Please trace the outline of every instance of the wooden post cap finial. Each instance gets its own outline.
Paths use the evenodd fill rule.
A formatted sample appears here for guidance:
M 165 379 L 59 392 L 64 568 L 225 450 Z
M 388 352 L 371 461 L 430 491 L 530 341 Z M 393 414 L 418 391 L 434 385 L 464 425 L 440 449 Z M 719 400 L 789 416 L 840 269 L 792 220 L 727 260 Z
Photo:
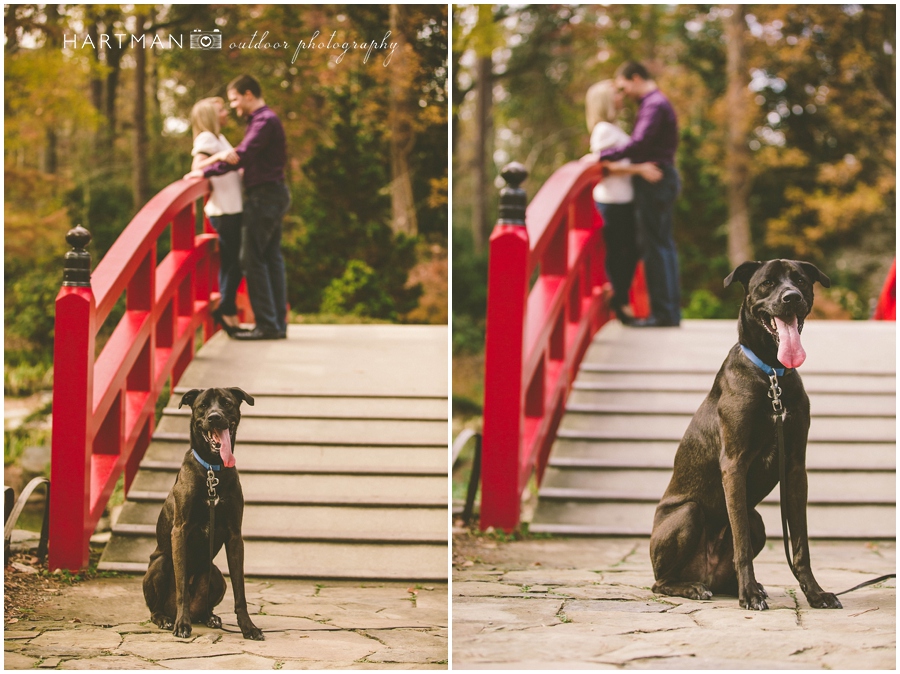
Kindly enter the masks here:
M 515 225 L 524 226 L 527 203 L 527 196 L 524 189 L 519 186 L 528 177 L 528 171 L 520 162 L 511 162 L 502 168 L 501 176 L 508 185 L 500 190 L 499 211 L 499 217 L 498 224 Z
M 91 255 L 85 249 L 92 239 L 90 232 L 79 225 L 67 232 L 66 241 L 73 248 L 66 253 L 64 263 L 63 286 L 90 287 L 91 263 Z

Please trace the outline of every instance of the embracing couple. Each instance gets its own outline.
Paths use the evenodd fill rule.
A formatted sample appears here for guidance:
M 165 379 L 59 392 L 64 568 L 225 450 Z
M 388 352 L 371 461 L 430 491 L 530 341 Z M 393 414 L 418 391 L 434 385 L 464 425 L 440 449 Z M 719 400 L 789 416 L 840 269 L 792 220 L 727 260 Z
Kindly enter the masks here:
M 282 221 L 290 205 L 291 197 L 285 181 L 286 144 L 283 126 L 273 111 L 265 104 L 259 83 L 250 75 L 242 75 L 227 84 L 226 93 L 230 107 L 249 122 L 242 142 L 233 149 L 220 128 L 229 116 L 222 98 L 205 98 L 192 108 L 191 119 L 194 140 L 192 169 L 184 179 L 210 178 L 212 191 L 204 210 L 219 235 L 220 247 L 219 284 L 221 300 L 212 315 L 230 337 L 241 340 L 286 339 L 286 309 L 287 305 L 285 267 L 281 251 Z M 242 277 L 246 277 L 248 294 L 257 325 L 251 329 L 242 329 L 238 321 L 235 297 Z
M 681 183 L 674 161 L 678 138 L 676 115 L 671 105 L 641 64 L 627 61 L 616 72 L 615 79 L 599 82 L 589 89 L 586 99 L 587 124 L 591 134 L 591 153 L 585 160 L 596 161 L 598 152 L 604 177 L 594 190 L 594 200 L 603 218 L 603 232 L 607 247 L 606 268 L 613 289 L 612 308 L 623 323 L 637 327 L 658 327 L 679 326 L 681 317 L 678 260 L 673 234 L 673 208 Z M 652 315 L 645 320 L 637 320 L 627 312 L 628 293 L 636 266 L 643 256 Z M 639 106 L 633 132 L 630 137 L 615 123 L 625 96 L 638 102 Z

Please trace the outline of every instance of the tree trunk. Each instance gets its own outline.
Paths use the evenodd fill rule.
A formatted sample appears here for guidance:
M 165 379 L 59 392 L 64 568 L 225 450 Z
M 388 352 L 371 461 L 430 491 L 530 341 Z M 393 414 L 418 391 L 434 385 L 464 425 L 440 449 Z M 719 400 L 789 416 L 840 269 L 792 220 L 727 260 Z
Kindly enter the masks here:
M 45 140 L 44 153 L 42 163 L 42 171 L 48 174 L 56 174 L 58 170 L 58 155 L 57 150 L 58 146 L 56 130 L 48 127 L 45 131 Z M 54 191 L 57 183 L 53 183 Z
M 106 132 L 105 145 L 110 157 L 112 156 L 117 130 L 117 118 L 116 107 L 121 61 L 124 49 L 119 47 L 117 40 L 111 40 L 105 52 L 106 56 L 106 64 L 109 70 L 106 77 L 105 89 L 104 112 L 107 127 Z
M 411 49 L 401 42 L 402 58 L 392 60 L 391 65 L 395 70 L 390 79 L 391 173 L 392 228 L 396 235 L 400 233 L 413 237 L 417 235 L 417 220 L 409 164 L 409 155 L 414 145 L 415 137 L 412 125 L 414 112 L 410 110 L 409 96 L 411 87 L 410 66 L 408 59 L 412 57 Z M 390 7 L 390 28 L 392 36 L 400 36 L 400 6 L 393 4 Z
M 92 104 L 97 111 L 103 113 L 103 80 L 98 73 L 98 68 L 92 68 L 90 81 L 91 91 L 91 100 Z M 91 22 L 88 27 L 88 34 L 94 45 L 98 45 L 99 41 L 99 31 L 96 22 Z M 100 52 L 99 48 L 92 50 L 95 62 L 98 66 L 100 62 Z
M 146 40 L 148 36 L 143 33 L 146 17 L 141 14 L 136 16 L 137 34 L 145 36 L 145 44 L 136 44 L 134 49 L 135 65 L 135 84 L 133 118 L 134 133 L 133 140 L 133 195 L 135 210 L 140 209 L 147 201 L 149 197 L 148 163 L 147 148 L 148 142 L 146 124 Z
M 490 155 L 492 126 L 491 121 L 493 77 L 492 72 L 492 60 L 489 52 L 487 56 L 479 56 L 477 61 L 476 108 L 476 131 L 475 152 L 473 160 L 473 178 L 474 184 L 472 221 L 474 248 L 476 253 L 481 253 L 485 248 L 493 226 L 487 212 L 488 191 L 491 179 L 487 174 L 487 160 Z
M 726 174 L 729 216 L 728 225 L 728 256 L 732 268 L 754 257 L 750 228 L 748 202 L 751 187 L 750 174 L 750 153 L 747 141 L 747 134 L 749 130 L 748 71 L 746 54 L 744 9 L 742 5 L 729 5 L 732 15 L 726 19 L 727 63 L 726 67 L 727 81 L 726 99 L 727 117 Z
M 58 140 L 55 121 L 45 128 L 45 142 L 42 163 L 43 172 L 50 174 L 56 174 L 58 170 Z M 46 8 L 46 22 L 45 31 L 47 47 L 58 51 L 62 46 L 62 32 L 61 23 L 62 19 L 57 5 L 49 4 Z M 56 184 L 54 181 L 53 186 L 54 194 L 56 189 Z
M 152 132 L 153 145 L 158 146 L 162 138 L 163 124 L 163 118 L 159 93 L 159 59 L 155 50 L 151 50 L 149 56 L 148 85 L 148 90 L 150 93 L 150 128 Z

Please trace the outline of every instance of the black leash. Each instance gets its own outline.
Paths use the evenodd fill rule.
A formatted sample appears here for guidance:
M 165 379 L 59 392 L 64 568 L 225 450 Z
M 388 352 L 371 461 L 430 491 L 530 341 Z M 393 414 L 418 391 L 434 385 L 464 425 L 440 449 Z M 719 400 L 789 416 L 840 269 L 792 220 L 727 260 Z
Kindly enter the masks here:
M 778 375 L 774 371 L 769 373 L 770 387 L 768 394 L 772 401 L 776 430 L 779 467 L 780 497 L 780 507 L 785 555 L 790 569 L 795 578 L 799 581 L 796 570 L 793 564 L 792 545 L 789 541 L 790 537 L 787 515 L 786 455 L 784 440 L 783 424 L 786 413 L 780 400 L 781 390 L 778 384 Z M 851 588 L 834 594 L 841 595 L 896 577 L 895 573 L 881 576 L 861 583 Z

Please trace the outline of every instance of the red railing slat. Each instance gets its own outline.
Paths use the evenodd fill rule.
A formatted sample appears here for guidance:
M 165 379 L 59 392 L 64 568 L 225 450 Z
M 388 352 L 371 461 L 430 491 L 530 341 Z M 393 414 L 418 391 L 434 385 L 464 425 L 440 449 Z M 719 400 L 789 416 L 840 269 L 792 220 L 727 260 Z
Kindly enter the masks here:
M 126 287 L 130 276 L 123 273 L 143 257 L 179 212 L 192 206 L 196 201 L 209 193 L 209 184 L 207 180 L 173 182 L 152 198 L 137 214 L 109 249 L 92 274 L 91 283 L 97 305 L 98 326 L 102 324 Z M 110 258 L 110 264 L 104 264 L 106 258 Z

